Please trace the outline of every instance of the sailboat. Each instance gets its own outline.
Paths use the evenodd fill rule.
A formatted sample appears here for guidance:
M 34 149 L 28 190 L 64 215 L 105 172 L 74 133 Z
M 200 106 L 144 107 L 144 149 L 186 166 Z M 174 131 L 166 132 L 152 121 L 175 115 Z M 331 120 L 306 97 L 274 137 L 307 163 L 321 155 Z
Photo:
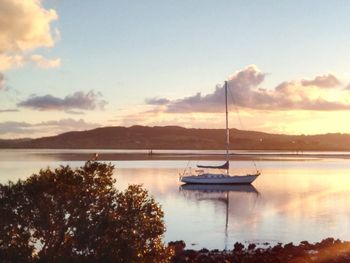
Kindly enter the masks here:
M 229 152 L 229 139 L 228 116 L 228 100 L 227 98 L 228 84 L 226 80 L 224 85 L 225 91 L 226 118 L 226 161 L 223 165 L 215 166 L 201 165 L 197 165 L 197 168 L 201 168 L 200 170 L 196 170 L 195 174 L 190 173 L 189 175 L 184 174 L 180 175 L 180 181 L 184 183 L 191 184 L 251 184 L 260 174 L 259 170 L 253 173 L 241 175 L 230 175 L 229 172 L 230 161 L 229 158 L 230 157 Z M 221 170 L 221 172 L 217 173 L 208 172 L 202 169 Z

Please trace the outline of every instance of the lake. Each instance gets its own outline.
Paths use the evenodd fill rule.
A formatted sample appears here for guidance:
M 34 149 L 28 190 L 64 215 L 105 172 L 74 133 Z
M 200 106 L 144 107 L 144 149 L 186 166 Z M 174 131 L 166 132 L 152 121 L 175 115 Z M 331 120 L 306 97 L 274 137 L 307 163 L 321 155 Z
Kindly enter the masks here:
M 110 161 L 116 166 L 115 175 L 118 189 L 124 190 L 129 184 L 142 184 L 161 205 L 165 213 L 165 222 L 167 230 L 164 237 L 165 241 L 185 240 L 188 248 L 231 248 L 235 242 L 277 243 L 298 242 L 305 240 L 315 242 L 328 237 L 350 240 L 350 152 L 307 153 L 298 156 L 293 153 L 267 152 L 257 152 L 249 151 L 262 174 L 251 186 L 213 187 L 182 187 L 178 179 L 179 175 L 188 164 L 188 160 L 120 160 Z M 0 183 L 5 183 L 11 180 L 24 179 L 43 168 L 69 164 L 74 167 L 81 166 L 84 162 L 80 160 L 62 158 L 62 154 L 73 156 L 83 153 L 92 154 L 97 150 L 0 150 Z M 250 172 L 254 170 L 253 160 L 239 158 L 231 163 L 231 173 Z M 221 162 L 217 161 L 203 160 L 199 161 L 191 160 L 189 164 L 193 167 L 199 163 L 217 164 Z M 207 154 L 209 151 L 195 152 L 199 154 Z M 114 153 L 123 154 L 123 149 Z M 189 150 L 183 154 L 190 154 Z M 268 157 L 273 154 L 275 158 Z M 180 150 L 175 154 L 181 154 Z

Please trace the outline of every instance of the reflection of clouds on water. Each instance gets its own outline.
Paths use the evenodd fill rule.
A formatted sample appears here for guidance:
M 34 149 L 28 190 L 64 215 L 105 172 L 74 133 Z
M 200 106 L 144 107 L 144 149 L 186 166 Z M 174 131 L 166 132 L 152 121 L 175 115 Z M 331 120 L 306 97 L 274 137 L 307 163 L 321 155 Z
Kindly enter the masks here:
M 347 185 L 350 185 L 350 177 L 342 172 L 330 175 L 329 171 L 325 170 L 291 169 L 288 164 L 288 170 L 279 169 L 268 169 L 256 182 L 257 187 L 261 193 L 261 197 L 257 198 L 242 191 L 233 191 L 230 194 L 230 214 L 241 219 L 241 225 L 252 225 L 264 221 L 272 220 L 282 221 L 294 224 L 301 221 L 318 223 L 335 224 L 339 223 L 339 214 L 343 215 L 345 210 L 350 212 L 350 195 Z M 118 183 L 118 188 L 123 189 L 129 184 L 143 184 L 157 200 L 157 198 L 163 199 L 172 196 L 175 198 L 184 198 L 183 192 L 179 196 L 178 170 L 161 168 L 157 169 L 145 168 L 143 169 L 120 169 L 116 171 Z M 222 200 L 222 194 L 208 191 L 205 193 L 197 193 L 199 198 L 205 199 Z M 213 206 L 222 206 L 222 204 L 218 204 L 212 203 Z M 221 211 L 222 209 L 216 207 L 216 211 Z
M 117 185 L 118 189 L 125 189 L 128 185 L 133 184 L 142 184 L 150 193 L 156 197 L 159 197 L 171 195 L 177 195 L 178 191 L 179 180 L 177 175 L 178 173 L 177 169 L 157 168 L 146 168 L 136 169 L 122 168 L 120 169 L 116 169 L 115 174 L 117 181 Z
M 350 182 L 350 177 L 342 171 L 332 173 L 328 170 L 324 171 L 320 170 L 314 171 L 297 169 L 293 171 L 284 171 L 284 174 L 270 182 L 264 193 L 263 199 L 266 207 L 265 214 L 277 214 L 281 216 L 286 216 L 292 219 L 304 218 L 308 218 L 312 217 L 318 220 L 332 220 L 331 218 L 338 216 L 337 211 L 341 213 L 345 210 L 350 210 L 350 190 L 348 186 Z
M 186 165 L 187 161 L 116 161 L 112 162 L 116 167 L 115 174 L 117 188 L 123 190 L 130 184 L 142 184 L 162 207 L 165 213 L 166 230 L 165 241 L 184 239 L 188 243 L 198 243 L 197 248 L 224 248 L 224 230 L 226 214 L 226 196 L 225 191 L 229 191 L 228 208 L 228 243 L 232 245 L 235 241 L 270 240 L 285 242 L 298 242 L 302 240 L 318 241 L 329 236 L 349 240 L 350 236 L 349 220 L 350 208 L 350 163 L 347 159 L 333 159 L 324 160 L 292 161 L 264 161 L 257 164 L 262 171 L 262 175 L 254 182 L 253 187 L 259 191 L 259 196 L 252 190 L 225 189 L 221 191 L 209 189 L 180 190 L 181 184 L 178 180 L 178 175 Z M 68 164 L 74 167 L 80 166 L 84 163 L 72 161 L 68 162 L 39 160 L 33 158 L 16 160 L 16 154 L 12 158 L 2 159 L 0 154 L 0 183 L 5 183 L 9 180 L 16 181 L 20 178 L 24 179 L 48 166 L 55 167 Z M 232 169 L 238 172 L 251 169 L 251 163 L 243 161 L 233 162 Z M 2 156 L 6 155 L 4 151 Z

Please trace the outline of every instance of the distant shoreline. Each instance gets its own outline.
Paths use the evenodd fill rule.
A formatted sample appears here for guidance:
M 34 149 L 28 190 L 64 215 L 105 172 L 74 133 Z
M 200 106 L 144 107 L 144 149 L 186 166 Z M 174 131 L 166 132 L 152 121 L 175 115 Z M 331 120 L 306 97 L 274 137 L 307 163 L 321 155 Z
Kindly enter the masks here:
M 177 150 L 192 149 L 202 150 L 209 149 L 223 149 L 226 147 L 225 142 L 225 129 L 203 129 L 187 128 L 171 126 L 155 126 L 153 127 L 143 126 L 120 127 L 116 126 L 113 127 L 103 127 L 91 130 L 70 132 L 65 133 L 54 136 L 44 137 L 33 139 L 0 139 L 0 148 L 5 149 L 9 148 L 14 149 L 58 149 L 62 148 L 69 149 L 161 149 L 179 149 Z M 292 135 L 276 134 L 234 129 L 230 129 L 230 147 L 234 150 L 240 149 L 247 150 L 254 150 L 305 151 L 350 151 L 350 134 L 333 133 L 313 135 Z
M 97 152 L 99 161 L 127 161 L 158 160 L 200 160 L 219 161 L 225 159 L 225 154 L 214 150 L 203 151 L 197 150 L 152 150 L 152 152 L 145 150 L 136 150 L 132 149 L 126 150 L 115 150 L 115 152 L 111 149 L 0 149 L 0 153 L 5 154 L 8 152 L 19 152 L 43 159 L 50 159 L 64 161 L 86 161 L 92 159 Z M 304 152 L 284 151 L 243 151 L 239 152 L 230 153 L 230 160 L 241 161 L 247 161 L 251 160 L 260 161 L 304 161 L 330 158 L 345 159 L 350 159 L 350 152 L 340 151 L 308 151 Z

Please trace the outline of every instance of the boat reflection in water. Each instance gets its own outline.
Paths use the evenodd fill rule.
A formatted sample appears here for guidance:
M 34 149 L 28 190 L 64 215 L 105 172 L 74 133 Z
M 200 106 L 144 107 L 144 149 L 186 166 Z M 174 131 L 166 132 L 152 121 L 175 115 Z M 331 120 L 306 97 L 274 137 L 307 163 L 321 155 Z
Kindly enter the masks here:
M 246 207 L 251 201 L 251 196 L 255 197 L 254 202 L 260 197 L 260 194 L 256 188 L 252 185 L 248 184 L 240 185 L 218 184 L 184 184 L 180 186 L 180 190 L 186 198 L 198 201 L 210 201 L 217 202 L 225 204 L 225 232 L 225 250 L 227 250 L 228 240 L 229 214 L 237 215 L 233 210 L 241 210 L 241 206 Z M 240 220 L 239 218 L 236 219 Z
M 184 184 L 180 186 L 180 190 L 183 191 L 191 193 L 191 192 L 196 193 L 194 192 L 203 193 L 217 193 L 236 192 L 254 193 L 259 194 L 259 193 L 256 188 L 252 185 L 248 184 L 237 185 L 223 184 Z

